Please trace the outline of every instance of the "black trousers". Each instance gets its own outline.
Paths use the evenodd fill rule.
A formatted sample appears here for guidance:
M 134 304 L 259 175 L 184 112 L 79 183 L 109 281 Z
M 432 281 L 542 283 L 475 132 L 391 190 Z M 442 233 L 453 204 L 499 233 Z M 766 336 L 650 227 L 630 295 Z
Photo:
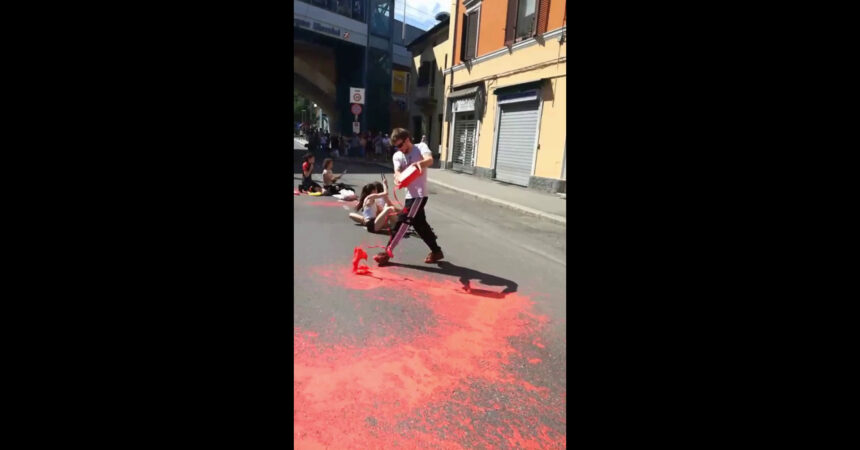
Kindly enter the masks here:
M 424 242 L 434 252 L 442 250 L 436 243 L 437 237 L 428 223 L 427 224 L 424 208 L 429 198 L 423 197 L 421 198 L 406 199 L 404 210 L 398 215 L 396 224 L 392 235 L 387 246 L 389 250 L 393 250 L 398 244 L 405 234 L 408 228 L 409 224 L 411 224 Z

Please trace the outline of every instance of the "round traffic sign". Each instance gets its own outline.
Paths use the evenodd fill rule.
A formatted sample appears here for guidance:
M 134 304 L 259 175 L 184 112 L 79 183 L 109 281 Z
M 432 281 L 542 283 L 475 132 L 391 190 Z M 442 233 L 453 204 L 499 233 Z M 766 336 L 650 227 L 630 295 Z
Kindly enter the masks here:
M 361 113 L 362 111 L 362 107 L 358 104 L 353 104 L 351 108 L 351 112 L 355 115 L 357 115 Z
M 357 93 L 356 92 L 353 96 L 354 101 L 359 102 L 357 101 L 361 101 L 361 94 Z

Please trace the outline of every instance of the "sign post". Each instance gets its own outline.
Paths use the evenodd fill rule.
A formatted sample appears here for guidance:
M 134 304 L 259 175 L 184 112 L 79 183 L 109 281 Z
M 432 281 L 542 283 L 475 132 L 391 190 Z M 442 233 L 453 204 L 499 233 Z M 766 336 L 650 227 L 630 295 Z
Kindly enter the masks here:
M 350 103 L 362 105 L 366 102 L 364 100 L 365 96 L 365 88 L 360 88 L 350 87 Z

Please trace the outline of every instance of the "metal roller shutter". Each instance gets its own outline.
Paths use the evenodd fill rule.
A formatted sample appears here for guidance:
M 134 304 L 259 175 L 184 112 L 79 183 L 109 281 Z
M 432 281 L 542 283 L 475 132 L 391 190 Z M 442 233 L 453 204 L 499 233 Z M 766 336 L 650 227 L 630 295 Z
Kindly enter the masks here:
M 538 102 L 526 102 L 501 105 L 498 144 L 496 162 L 496 176 L 498 180 L 524 186 L 528 186 L 531 174 L 535 148 L 539 106 Z
M 454 147 L 452 157 L 454 169 L 471 172 L 474 170 L 473 165 L 473 160 L 475 140 L 477 128 L 477 121 L 458 117 L 455 122 L 454 139 Z M 474 117 L 473 113 L 465 117 Z

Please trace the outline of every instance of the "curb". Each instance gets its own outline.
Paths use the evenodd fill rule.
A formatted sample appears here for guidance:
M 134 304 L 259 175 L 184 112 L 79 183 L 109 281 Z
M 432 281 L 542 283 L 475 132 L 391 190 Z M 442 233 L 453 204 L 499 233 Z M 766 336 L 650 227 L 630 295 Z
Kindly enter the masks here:
M 428 179 L 429 182 L 443 187 L 469 196 L 486 202 L 495 204 L 530 215 L 566 226 L 566 218 L 558 215 L 548 213 L 514 203 L 479 194 L 463 189 L 452 186 L 448 184 L 431 179 Z
M 533 216 L 566 226 L 566 217 L 544 212 L 518 204 L 502 200 L 456 187 L 443 182 L 428 178 L 428 182 L 456 192 L 464 194 L 482 201 L 495 204 Z M 392 169 L 392 166 L 372 161 L 366 161 L 366 163 L 374 165 L 388 169 Z

